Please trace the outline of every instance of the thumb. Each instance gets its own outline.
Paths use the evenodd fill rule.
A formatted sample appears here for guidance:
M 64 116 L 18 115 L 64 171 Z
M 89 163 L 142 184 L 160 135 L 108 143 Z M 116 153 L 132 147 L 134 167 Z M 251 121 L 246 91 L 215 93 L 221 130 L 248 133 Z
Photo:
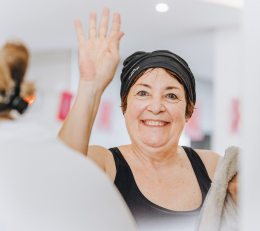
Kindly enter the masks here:
M 119 44 L 121 39 L 124 34 L 124 32 L 120 31 L 115 34 L 113 36 L 110 41 L 109 48 L 109 49 L 112 53 L 117 52 L 118 52 L 119 48 Z

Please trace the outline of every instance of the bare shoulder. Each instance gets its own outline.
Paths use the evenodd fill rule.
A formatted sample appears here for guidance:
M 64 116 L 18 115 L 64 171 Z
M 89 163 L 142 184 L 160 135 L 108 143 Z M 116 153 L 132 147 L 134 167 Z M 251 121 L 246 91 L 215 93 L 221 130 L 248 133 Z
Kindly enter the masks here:
M 104 171 L 108 174 L 112 181 L 114 181 L 116 170 L 113 154 L 107 149 L 101 146 L 95 145 L 93 145 L 88 147 L 88 152 L 87 156 L 91 159 Z
M 217 165 L 220 157 L 221 157 L 218 153 L 208 150 L 202 150 L 196 149 L 195 151 L 197 152 L 204 164 L 211 180 L 213 180 L 214 174 L 216 170 Z

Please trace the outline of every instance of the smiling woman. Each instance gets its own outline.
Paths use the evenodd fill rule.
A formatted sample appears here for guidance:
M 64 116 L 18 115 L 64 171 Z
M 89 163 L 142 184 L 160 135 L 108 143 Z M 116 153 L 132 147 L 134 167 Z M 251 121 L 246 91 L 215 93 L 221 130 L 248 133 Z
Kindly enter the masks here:
M 108 149 L 100 146 L 88 146 L 90 136 L 102 93 L 113 78 L 119 61 L 119 42 L 124 33 L 120 31 L 120 17 L 119 13 L 114 13 L 112 28 L 108 37 L 107 35 L 109 14 L 109 9 L 104 8 L 101 19 L 98 37 L 96 29 L 96 14 L 91 12 L 89 26 L 89 40 L 86 39 L 80 22 L 76 19 L 75 24 L 79 42 L 79 63 L 81 76 L 77 98 L 60 131 L 59 136 L 65 143 L 89 157 L 103 169 L 118 188 L 141 230 L 193 230 L 199 213 L 209 189 L 219 158 L 219 154 L 206 150 L 194 150 L 188 147 L 182 147 L 178 145 L 181 134 L 186 123 L 192 114 L 196 100 L 195 79 L 187 63 L 179 56 L 169 51 L 137 52 L 128 57 L 125 61 L 121 76 L 121 91 L 122 107 L 128 132 L 131 139 L 131 144 Z
M 131 88 L 128 97 L 129 105 L 125 112 L 126 125 L 131 139 L 133 143 L 138 143 L 139 140 L 147 145 L 154 148 L 166 145 L 170 139 L 174 140 L 179 139 L 180 134 L 181 134 L 187 119 L 185 119 L 185 112 L 186 104 L 184 87 L 176 79 L 172 77 L 163 70 L 165 69 L 157 68 L 151 72 L 142 76 Z
M 121 88 L 122 106 L 128 132 L 132 142 L 131 145 L 122 146 L 110 149 L 113 154 L 116 165 L 116 174 L 114 182 L 126 201 L 140 228 L 152 230 L 169 229 L 176 227 L 186 230 L 192 229 L 195 225 L 197 217 L 210 185 L 211 181 L 206 169 L 211 173 L 212 169 L 208 166 L 205 167 L 199 155 L 200 151 L 178 146 L 179 140 L 184 127 L 192 114 L 196 97 L 194 78 L 187 64 L 178 56 L 168 51 L 157 51 L 150 53 L 144 53 L 138 52 L 130 56 L 134 61 L 129 68 L 129 58 L 125 60 L 121 78 L 122 84 Z M 217 161 L 217 155 L 213 153 L 213 161 Z M 173 65 L 169 65 L 169 55 Z

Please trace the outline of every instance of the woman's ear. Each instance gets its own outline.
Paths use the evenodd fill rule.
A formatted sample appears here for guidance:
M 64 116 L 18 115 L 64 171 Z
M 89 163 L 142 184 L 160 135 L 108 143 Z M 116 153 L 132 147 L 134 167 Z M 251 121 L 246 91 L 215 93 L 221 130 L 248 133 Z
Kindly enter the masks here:
M 185 118 L 186 123 L 190 120 L 188 119 L 190 118 L 186 117 Z

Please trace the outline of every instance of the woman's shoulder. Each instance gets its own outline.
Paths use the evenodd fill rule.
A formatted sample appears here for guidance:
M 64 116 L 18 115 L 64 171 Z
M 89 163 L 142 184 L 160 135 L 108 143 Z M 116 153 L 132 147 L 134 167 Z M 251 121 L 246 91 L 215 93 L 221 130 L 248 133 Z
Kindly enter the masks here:
M 92 160 L 104 171 L 108 174 L 112 181 L 113 181 L 116 173 L 116 169 L 113 155 L 107 148 L 97 145 L 92 145 L 88 147 L 88 152 L 87 156 Z
M 197 149 L 195 150 L 200 157 L 205 166 L 211 180 L 213 180 L 214 174 L 215 173 L 218 162 L 221 156 L 217 153 L 210 150 L 203 150 Z
M 88 155 L 96 153 L 97 154 L 99 154 L 103 155 L 110 152 L 108 149 L 102 146 L 96 145 L 91 145 L 89 146 L 88 147 Z

